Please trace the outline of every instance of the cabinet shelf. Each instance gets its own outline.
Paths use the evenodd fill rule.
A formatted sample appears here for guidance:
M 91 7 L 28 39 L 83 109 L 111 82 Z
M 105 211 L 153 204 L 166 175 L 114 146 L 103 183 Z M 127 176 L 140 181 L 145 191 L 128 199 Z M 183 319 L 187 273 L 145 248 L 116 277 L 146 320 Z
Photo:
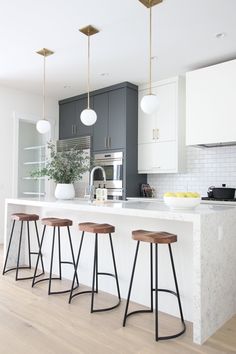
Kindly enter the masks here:
M 25 176 L 27 177 L 22 177 L 23 180 L 45 180 L 45 177 L 31 177 Z
M 41 192 L 23 192 L 24 195 L 34 195 L 41 196 L 45 196 L 45 193 Z
M 25 147 L 24 150 L 37 150 L 41 149 L 46 148 L 46 145 L 41 145 L 37 146 L 33 146 Z
M 44 164 L 47 162 L 45 161 L 31 161 L 29 162 L 24 162 L 24 165 L 33 165 Z

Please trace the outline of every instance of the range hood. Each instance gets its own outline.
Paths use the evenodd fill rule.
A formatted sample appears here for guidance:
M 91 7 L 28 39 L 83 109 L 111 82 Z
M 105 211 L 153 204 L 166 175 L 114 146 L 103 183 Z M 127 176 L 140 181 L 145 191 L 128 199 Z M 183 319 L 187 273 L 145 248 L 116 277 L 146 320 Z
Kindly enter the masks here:
M 192 145 L 194 148 L 194 146 L 197 147 L 212 148 L 215 147 L 219 147 L 232 146 L 236 145 L 236 141 L 233 141 L 233 142 L 213 143 L 206 144 L 202 144 Z
M 186 145 L 192 146 L 215 147 L 236 145 L 236 60 L 233 60 L 186 73 Z

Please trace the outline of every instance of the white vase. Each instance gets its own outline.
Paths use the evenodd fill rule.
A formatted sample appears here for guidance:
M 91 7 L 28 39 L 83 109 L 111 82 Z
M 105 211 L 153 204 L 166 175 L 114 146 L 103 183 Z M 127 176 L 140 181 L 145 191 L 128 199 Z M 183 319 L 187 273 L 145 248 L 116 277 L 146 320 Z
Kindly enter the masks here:
M 58 199 L 66 200 L 69 199 L 73 199 L 75 196 L 75 192 L 74 185 L 72 184 L 66 184 L 58 183 L 55 190 L 55 197 Z

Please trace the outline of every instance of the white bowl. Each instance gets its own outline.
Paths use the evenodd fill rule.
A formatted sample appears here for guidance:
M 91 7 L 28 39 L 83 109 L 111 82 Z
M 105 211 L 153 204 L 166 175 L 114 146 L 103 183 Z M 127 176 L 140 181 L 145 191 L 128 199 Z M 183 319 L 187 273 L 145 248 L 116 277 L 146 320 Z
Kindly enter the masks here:
M 201 198 L 196 198 L 178 197 L 164 197 L 164 201 L 166 205 L 172 209 L 192 209 L 196 207 L 200 204 L 201 200 Z

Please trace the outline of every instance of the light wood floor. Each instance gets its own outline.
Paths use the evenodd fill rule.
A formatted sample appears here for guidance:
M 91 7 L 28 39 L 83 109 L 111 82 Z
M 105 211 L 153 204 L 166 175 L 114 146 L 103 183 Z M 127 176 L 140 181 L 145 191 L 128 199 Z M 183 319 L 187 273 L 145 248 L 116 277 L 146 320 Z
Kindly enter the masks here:
M 227 324 L 202 346 L 194 345 L 192 341 L 192 329 L 189 323 L 187 333 L 175 340 L 155 343 L 153 333 L 153 316 L 149 314 L 135 316 L 127 320 L 127 327 L 122 328 L 122 320 L 124 309 L 124 302 L 118 309 L 105 313 L 89 314 L 90 296 L 83 295 L 76 299 L 69 305 L 67 295 L 55 295 L 47 296 L 47 284 L 42 283 L 32 290 L 30 281 L 24 281 L 14 282 L 14 274 L 8 274 L 0 277 L 0 354 L 72 354 L 76 353 L 97 354 L 152 354 L 180 354 L 203 353 L 213 354 L 236 353 L 236 317 L 232 318 Z M 166 335 L 169 330 L 178 330 L 178 323 L 174 317 L 161 314 L 160 319 L 163 331 Z M 108 304 L 115 300 L 112 296 L 102 293 L 96 304 Z M 0 248 L 0 265 L 2 265 L 2 248 Z

